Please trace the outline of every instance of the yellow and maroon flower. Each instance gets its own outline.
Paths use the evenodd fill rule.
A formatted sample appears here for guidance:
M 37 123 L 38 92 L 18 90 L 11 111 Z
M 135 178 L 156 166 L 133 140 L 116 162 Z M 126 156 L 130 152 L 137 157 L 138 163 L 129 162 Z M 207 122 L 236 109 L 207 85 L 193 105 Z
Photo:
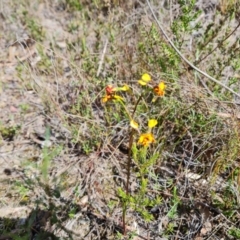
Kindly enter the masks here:
M 117 91 L 128 91 L 130 88 L 126 85 L 125 85 L 122 87 L 114 87 L 110 85 L 109 85 L 105 88 L 106 94 L 102 99 L 102 102 L 105 103 L 111 100 L 121 101 L 125 100 L 122 97 L 116 94 Z
M 166 86 L 164 82 L 160 82 L 158 85 L 153 88 L 153 90 L 155 93 L 156 94 L 159 96 L 162 96 L 160 97 L 164 96 L 165 92 Z
M 125 100 L 120 96 L 115 94 L 109 94 L 111 95 L 106 94 L 102 99 L 102 102 L 105 103 L 111 100 L 121 101 Z
M 155 142 L 155 141 L 154 137 L 152 133 L 143 133 L 145 134 L 141 134 L 139 140 L 138 139 L 138 144 L 143 146 L 146 147 L 150 145 L 150 144 Z

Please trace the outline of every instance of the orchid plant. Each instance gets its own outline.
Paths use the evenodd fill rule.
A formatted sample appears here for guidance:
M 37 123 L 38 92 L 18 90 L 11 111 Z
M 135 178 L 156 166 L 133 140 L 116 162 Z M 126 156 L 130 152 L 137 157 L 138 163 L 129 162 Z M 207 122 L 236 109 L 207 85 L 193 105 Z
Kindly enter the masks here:
M 125 187 L 124 189 L 119 189 L 118 194 L 121 200 L 122 204 L 122 212 L 123 232 L 126 236 L 126 212 L 129 206 L 135 205 L 139 205 L 140 201 L 145 200 L 144 195 L 146 191 L 147 183 L 147 179 L 145 178 L 145 174 L 149 166 L 155 162 L 156 156 L 147 161 L 146 159 L 148 148 L 156 142 L 152 129 L 158 125 L 158 120 L 149 118 L 148 123 L 148 131 L 141 131 L 139 124 L 135 116 L 135 112 L 139 104 L 143 97 L 143 93 L 139 96 L 137 101 L 134 105 L 133 111 L 131 114 L 127 107 L 126 100 L 121 96 L 121 92 L 131 92 L 130 86 L 126 85 L 119 87 L 108 85 L 105 89 L 105 94 L 102 99 L 103 104 L 107 104 L 110 102 L 120 103 L 126 113 L 128 117 L 129 125 L 130 129 L 129 134 L 128 151 L 127 172 Z M 154 96 L 151 102 L 155 102 L 159 97 L 164 97 L 166 88 L 165 82 L 161 81 L 157 84 L 152 84 L 152 78 L 148 73 L 144 73 L 138 81 L 138 83 L 144 91 L 146 88 L 153 92 Z M 130 184 L 131 166 L 132 160 L 139 170 L 140 184 L 140 188 L 138 191 L 139 193 L 137 197 L 132 195 L 130 191 Z M 146 216 L 146 212 L 142 211 L 142 214 Z M 134 208 L 138 210 L 138 206 Z

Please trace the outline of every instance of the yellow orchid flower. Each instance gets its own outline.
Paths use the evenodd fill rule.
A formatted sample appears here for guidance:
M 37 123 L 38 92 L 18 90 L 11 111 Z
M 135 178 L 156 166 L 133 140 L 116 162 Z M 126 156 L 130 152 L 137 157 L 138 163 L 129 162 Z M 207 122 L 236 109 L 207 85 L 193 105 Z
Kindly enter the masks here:
M 115 94 L 113 95 L 114 94 L 108 95 L 109 94 L 105 95 L 102 99 L 102 102 L 105 103 L 112 100 L 120 101 L 124 101 L 124 99 L 120 96 Z
M 149 81 L 150 82 L 151 81 L 151 77 L 148 73 L 144 73 L 141 77 L 140 81 L 139 79 L 138 82 L 139 84 L 143 86 L 147 85 Z
M 155 142 L 155 141 L 154 137 L 152 133 L 143 133 L 145 134 L 141 134 L 139 140 L 138 139 L 138 144 L 143 145 L 145 147 L 149 146 L 150 144 Z
M 157 95 L 162 97 L 163 95 L 164 97 L 166 86 L 164 82 L 160 82 L 157 87 L 156 85 L 153 89 L 153 90 Z
M 119 88 L 117 87 L 113 87 L 112 85 L 108 85 L 107 87 L 106 85 L 105 92 L 106 90 L 106 95 L 102 98 L 102 102 L 105 103 L 111 100 L 121 101 L 125 100 L 122 97 L 116 94 L 117 91 L 126 91 L 130 89 L 129 86 L 125 85 L 124 86 Z

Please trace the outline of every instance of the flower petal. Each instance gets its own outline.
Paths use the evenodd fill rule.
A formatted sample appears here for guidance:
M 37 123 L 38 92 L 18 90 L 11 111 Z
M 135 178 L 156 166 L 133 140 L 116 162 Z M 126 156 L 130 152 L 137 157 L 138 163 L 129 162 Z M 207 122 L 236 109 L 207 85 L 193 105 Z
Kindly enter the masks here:
M 142 80 L 138 80 L 138 83 L 143 86 L 147 85 L 147 83 L 146 82 Z
M 117 95 L 113 95 L 112 98 L 115 100 L 119 101 L 123 101 L 124 100 L 121 96 Z
M 151 82 L 151 76 L 147 73 L 146 73 L 142 75 L 140 80 L 138 82 L 140 85 L 145 86 L 150 80 Z
M 138 139 L 138 144 L 139 144 L 145 147 L 149 146 L 150 144 L 155 142 L 155 141 L 154 137 L 152 133 L 143 133 L 145 134 L 141 134 L 139 140 Z
M 107 94 L 109 95 L 114 93 L 115 89 L 115 87 L 114 89 L 112 85 L 108 85 L 105 89 Z
M 121 90 L 124 91 L 129 91 L 130 89 L 131 88 L 127 85 L 123 85 L 125 86 L 121 87 Z
M 156 94 L 159 96 L 162 96 L 160 97 L 164 96 L 165 92 L 166 86 L 164 82 L 160 82 L 159 85 L 154 87 L 153 90 L 155 93 Z
M 166 86 L 164 82 L 160 82 L 159 85 L 159 90 L 160 88 L 163 92 L 166 88 Z
M 135 129 L 138 129 L 139 125 L 139 124 L 132 119 L 130 122 L 130 126 Z
M 151 128 L 155 127 L 157 124 L 158 123 L 156 119 L 150 119 L 148 122 L 148 127 Z
M 148 73 L 144 73 L 146 74 L 143 74 L 141 78 L 143 81 L 147 82 L 151 81 L 151 77 Z
M 102 98 L 102 102 L 105 103 L 111 99 L 111 95 L 106 95 Z

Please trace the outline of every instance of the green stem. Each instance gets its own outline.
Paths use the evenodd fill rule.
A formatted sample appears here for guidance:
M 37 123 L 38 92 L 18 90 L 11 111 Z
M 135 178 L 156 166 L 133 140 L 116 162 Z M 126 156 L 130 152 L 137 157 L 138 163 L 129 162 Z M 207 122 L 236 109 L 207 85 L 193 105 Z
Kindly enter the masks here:
M 133 118 L 136 111 L 136 109 L 142 97 L 142 96 L 141 94 L 137 102 L 136 103 L 136 104 L 133 111 L 132 118 Z
M 127 170 L 127 177 L 126 190 L 126 194 L 128 198 L 129 192 L 129 183 L 130 177 L 131 167 L 131 163 L 132 149 L 133 141 L 134 129 L 132 129 L 130 135 L 129 144 L 128 155 Z
M 132 119 L 129 112 L 128 111 L 128 110 L 125 105 L 123 101 L 122 103 L 121 99 L 119 102 L 122 106 L 126 112 L 130 120 L 131 119 Z
M 126 191 L 126 198 L 124 202 L 123 203 L 123 212 L 122 216 L 123 220 L 123 229 L 124 237 L 126 234 L 126 217 L 127 203 L 129 199 L 129 186 L 131 170 L 131 159 L 132 151 L 131 153 L 133 143 L 134 129 L 131 129 L 130 137 L 129 142 L 128 156 L 127 165 L 127 174 Z
M 123 226 L 123 233 L 125 237 L 126 233 L 126 216 L 127 204 L 126 199 L 122 204 L 123 206 L 122 207 L 123 211 L 122 212 Z
M 131 166 L 132 148 L 134 137 L 134 133 L 135 131 L 132 127 L 130 134 L 129 142 L 128 147 L 128 152 L 127 169 L 127 174 L 126 191 L 126 198 L 122 204 L 123 211 L 122 212 L 123 230 L 124 237 L 126 234 L 126 218 L 127 204 L 129 201 L 129 194 L 130 196 L 129 188 L 130 182 Z M 130 120 L 133 119 L 137 106 L 139 103 L 142 97 L 142 95 L 141 95 L 138 100 L 134 108 L 133 112 L 132 117 L 130 115 L 126 107 L 122 101 L 120 101 L 121 104 L 124 108 Z

